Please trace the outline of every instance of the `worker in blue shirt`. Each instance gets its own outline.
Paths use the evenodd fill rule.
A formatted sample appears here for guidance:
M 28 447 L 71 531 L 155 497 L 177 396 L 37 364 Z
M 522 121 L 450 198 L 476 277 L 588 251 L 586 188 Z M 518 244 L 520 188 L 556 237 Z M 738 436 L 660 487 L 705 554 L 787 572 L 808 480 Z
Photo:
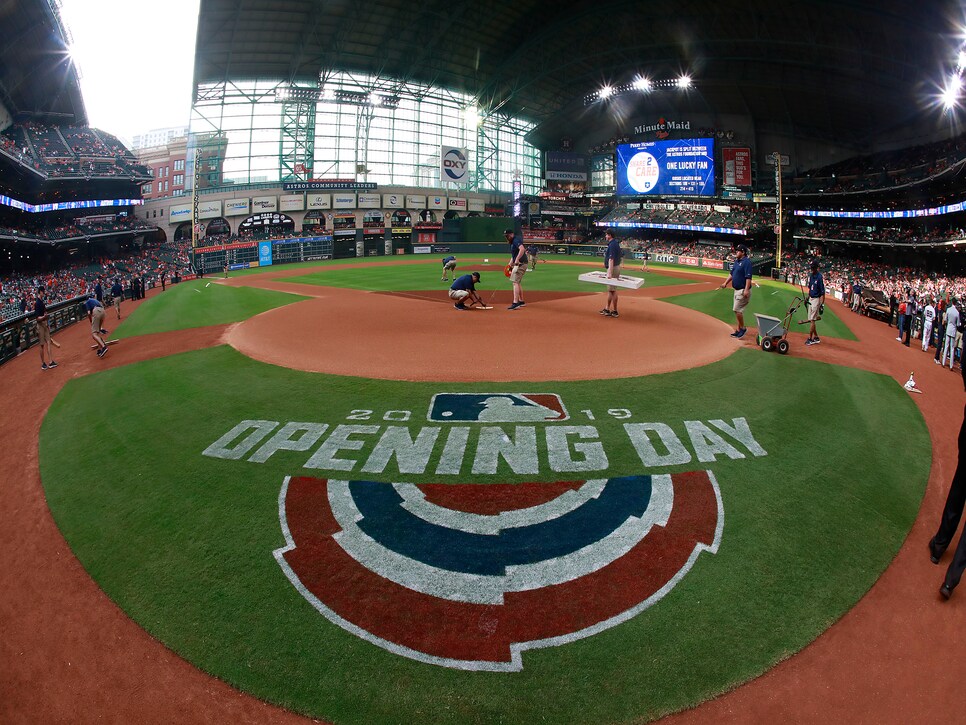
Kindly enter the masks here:
M 620 274 L 623 252 L 619 241 L 609 229 L 605 233 L 606 248 L 604 254 L 604 265 L 607 271 L 607 278 L 619 278 Z M 617 288 L 613 286 L 608 286 L 607 301 L 605 308 L 601 310 L 600 314 L 606 317 L 619 317 L 618 310 L 618 295 Z
M 810 268 L 811 273 L 808 280 L 809 291 L 808 296 L 808 320 L 810 324 L 809 336 L 805 343 L 807 345 L 813 345 L 821 342 L 816 330 L 816 322 L 820 320 L 824 305 L 826 291 L 822 274 L 819 271 L 819 264 L 817 260 L 812 260 Z
M 442 261 L 442 265 L 443 265 L 441 281 L 447 281 L 447 273 L 452 271 L 454 279 L 455 281 L 456 257 L 454 256 L 447 256 Z
M 451 286 L 448 294 L 451 299 L 455 300 L 454 308 L 458 310 L 467 310 L 465 302 L 468 298 L 473 303 L 478 303 L 480 306 L 485 307 L 482 300 L 476 292 L 475 285 L 480 282 L 480 275 L 477 271 L 472 273 L 463 275 L 456 279 Z
M 741 339 L 748 331 L 745 325 L 743 311 L 747 306 L 750 299 L 752 282 L 752 267 L 746 245 L 740 244 L 736 247 L 736 258 L 731 271 L 731 277 L 724 282 L 718 289 L 723 289 L 730 283 L 734 291 L 733 310 L 736 316 L 737 328 L 730 336 Z

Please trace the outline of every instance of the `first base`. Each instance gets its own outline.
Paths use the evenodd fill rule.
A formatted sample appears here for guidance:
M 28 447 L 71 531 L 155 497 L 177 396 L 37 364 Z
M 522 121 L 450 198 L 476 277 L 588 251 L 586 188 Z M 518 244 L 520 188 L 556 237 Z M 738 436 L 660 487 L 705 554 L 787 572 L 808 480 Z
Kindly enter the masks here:
M 616 278 L 608 278 L 606 272 L 602 271 L 594 271 L 578 275 L 578 281 L 588 282 L 630 289 L 638 289 L 644 285 L 645 279 L 631 276 L 621 275 Z

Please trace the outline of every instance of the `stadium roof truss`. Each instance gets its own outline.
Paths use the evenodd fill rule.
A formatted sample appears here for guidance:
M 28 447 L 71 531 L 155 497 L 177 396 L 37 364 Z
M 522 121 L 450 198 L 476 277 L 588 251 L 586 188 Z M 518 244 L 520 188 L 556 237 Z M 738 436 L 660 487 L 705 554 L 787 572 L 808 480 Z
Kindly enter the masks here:
M 580 99 L 605 83 L 630 81 L 639 73 L 670 79 L 685 71 L 695 77 L 694 91 L 663 100 L 625 99 L 615 106 L 618 116 L 656 114 L 669 104 L 680 111 L 752 116 L 758 128 L 862 148 L 875 135 L 935 130 L 937 114 L 928 114 L 929 78 L 938 78 L 954 43 L 951 39 L 961 15 L 954 0 L 922 4 L 914 8 L 894 0 L 821 0 L 796 4 L 749 0 L 738 4 L 701 0 L 677 0 L 675 4 L 607 1 L 584 3 L 543 0 L 493 0 L 483 3 L 425 0 L 416 4 L 391 0 L 202 0 L 195 63 L 196 99 L 213 83 L 242 79 L 276 79 L 295 85 L 324 83 L 332 71 L 350 71 L 381 79 L 453 89 L 474 98 L 483 115 L 498 111 L 536 123 L 535 141 L 579 135 L 610 117 L 582 106 Z

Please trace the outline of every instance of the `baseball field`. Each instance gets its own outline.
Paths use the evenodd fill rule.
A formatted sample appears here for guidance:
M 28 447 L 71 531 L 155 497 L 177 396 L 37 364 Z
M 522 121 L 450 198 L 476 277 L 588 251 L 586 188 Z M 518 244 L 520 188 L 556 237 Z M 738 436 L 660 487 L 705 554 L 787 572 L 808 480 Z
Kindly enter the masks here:
M 549 262 L 524 278 L 526 308 L 507 311 L 509 280 L 482 259 L 462 262 L 459 272 L 479 269 L 488 310 L 454 311 L 436 261 L 367 265 L 323 264 L 181 283 L 139 305 L 109 336 L 120 339 L 104 362 L 64 380 L 40 427 L 39 471 L 46 503 L 71 553 L 112 604 L 149 635 L 199 671 L 285 710 L 336 723 L 453 722 L 640 722 L 699 705 L 760 676 L 800 652 L 853 609 L 895 559 L 917 518 L 934 464 L 925 415 L 892 375 L 861 368 L 861 342 L 837 305 L 828 305 L 820 329 L 824 345 L 804 349 L 802 327 L 793 324 L 790 355 L 762 352 L 750 336 L 733 340 L 729 293 L 713 289 L 723 279 L 664 269 L 648 271 L 644 289 L 621 293 L 621 319 L 601 318 L 603 291 L 576 280 L 580 264 Z M 752 295 L 751 310 L 782 317 L 797 290 L 762 280 Z

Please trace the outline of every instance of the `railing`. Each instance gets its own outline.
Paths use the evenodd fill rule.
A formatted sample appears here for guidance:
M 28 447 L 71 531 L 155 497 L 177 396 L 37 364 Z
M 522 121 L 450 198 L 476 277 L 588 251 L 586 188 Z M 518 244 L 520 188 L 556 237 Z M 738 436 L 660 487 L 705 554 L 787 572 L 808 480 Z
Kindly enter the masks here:
M 38 340 L 36 322 L 32 312 L 14 318 L 0 324 L 0 364 L 5 363 L 36 344 Z M 83 295 L 48 306 L 48 324 L 52 334 L 87 317 L 83 306 L 88 295 Z

